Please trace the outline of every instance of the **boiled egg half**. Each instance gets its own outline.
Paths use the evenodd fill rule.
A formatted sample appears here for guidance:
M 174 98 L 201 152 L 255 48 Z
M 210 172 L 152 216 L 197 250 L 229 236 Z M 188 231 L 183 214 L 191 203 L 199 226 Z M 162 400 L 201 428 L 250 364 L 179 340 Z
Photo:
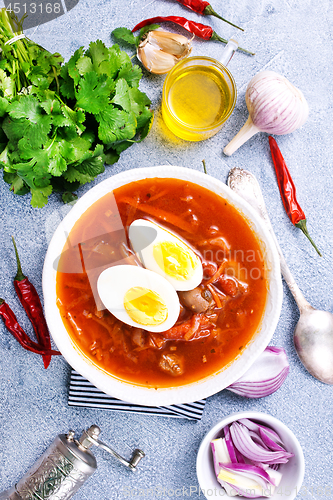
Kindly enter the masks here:
M 201 260 L 190 247 L 187 243 L 172 233 L 157 224 L 147 220 L 141 219 L 137 219 L 129 226 L 129 238 L 133 249 L 138 256 L 145 268 L 155 272 L 164 277 L 178 291 L 183 291 L 192 290 L 200 284 L 203 278 L 203 270 Z
M 165 279 L 161 276 L 147 269 L 130 265 L 117 265 L 109 268 L 103 271 L 100 275 L 97 282 L 97 287 L 98 293 L 105 307 L 117 318 L 128 325 L 141 328 L 153 332 L 162 332 L 167 330 L 173 326 L 177 320 L 180 312 L 180 305 L 178 296 L 174 287 Z

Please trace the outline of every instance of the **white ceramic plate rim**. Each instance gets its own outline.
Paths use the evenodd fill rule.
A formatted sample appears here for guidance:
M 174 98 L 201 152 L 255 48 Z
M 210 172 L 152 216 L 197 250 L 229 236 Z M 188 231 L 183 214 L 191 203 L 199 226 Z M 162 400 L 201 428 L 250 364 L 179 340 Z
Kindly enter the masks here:
M 151 405 L 167 405 L 193 402 L 207 397 L 220 391 L 242 376 L 267 346 L 275 330 L 280 314 L 282 303 L 282 286 L 279 259 L 274 242 L 260 218 L 251 206 L 222 182 L 206 174 L 188 168 L 166 165 L 162 166 L 141 168 L 121 172 L 99 183 L 82 196 L 56 229 L 49 246 L 45 259 L 43 271 L 43 289 L 46 319 L 52 336 L 58 348 L 71 366 L 104 393 L 134 404 Z M 154 178 L 177 178 L 198 184 L 222 196 L 234 206 L 249 222 L 258 235 L 266 251 L 270 284 L 266 309 L 260 330 L 255 339 L 231 365 L 223 371 L 197 382 L 178 387 L 156 389 L 139 386 L 120 380 L 98 367 L 76 347 L 66 330 L 56 303 L 56 271 L 53 264 L 61 253 L 66 241 L 66 237 L 80 216 L 97 200 L 111 191 L 125 184 L 138 180 Z
M 219 490 L 224 490 L 217 481 L 215 475 L 212 456 L 210 448 L 210 442 L 217 437 L 225 426 L 239 419 L 248 419 L 257 421 L 274 429 L 280 436 L 282 440 L 286 443 L 286 438 L 289 442 L 288 451 L 292 451 L 295 456 L 287 464 L 283 464 L 283 467 L 293 467 L 297 466 L 298 470 L 297 477 L 293 486 L 290 490 L 286 488 L 285 494 L 282 494 L 284 486 L 283 481 L 283 476 L 280 484 L 282 489 L 277 488 L 275 493 L 269 498 L 272 500 L 286 499 L 293 500 L 298 494 L 303 482 L 305 471 L 305 463 L 303 451 L 298 440 L 292 431 L 280 420 L 268 414 L 254 411 L 245 411 L 231 414 L 216 424 L 204 437 L 200 445 L 197 456 L 196 467 L 198 481 L 202 492 L 207 492 L 215 488 L 217 491 L 216 497 L 224 497 L 229 498 L 227 494 L 223 495 L 219 495 Z M 202 493 L 208 500 L 212 498 L 212 495 Z M 258 497 L 258 500 L 267 500 L 267 497 Z M 210 460 L 209 464 L 206 463 L 207 455 Z M 234 498 L 241 498 L 237 496 Z

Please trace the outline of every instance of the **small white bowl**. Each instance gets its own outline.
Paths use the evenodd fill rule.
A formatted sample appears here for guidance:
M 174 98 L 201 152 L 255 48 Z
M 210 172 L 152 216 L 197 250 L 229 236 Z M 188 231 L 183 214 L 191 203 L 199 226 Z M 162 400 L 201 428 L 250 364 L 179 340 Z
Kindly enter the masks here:
M 192 402 L 207 397 L 220 391 L 241 377 L 269 344 L 279 319 L 282 303 L 283 292 L 281 278 L 280 263 L 276 247 L 269 232 L 260 217 L 252 207 L 225 184 L 209 175 L 187 168 L 167 165 L 129 170 L 108 178 L 88 191 L 74 206 L 55 231 L 46 255 L 43 272 L 43 289 L 46 319 L 53 338 L 58 348 L 71 366 L 103 392 L 117 398 L 131 403 L 154 406 L 167 405 Z M 261 323 L 258 327 L 255 337 L 231 365 L 201 380 L 186 385 L 154 389 L 141 386 L 121 380 L 100 368 L 81 352 L 69 335 L 65 327 L 57 304 L 56 281 L 57 268 L 56 263 L 66 243 L 68 234 L 82 214 L 94 203 L 109 192 L 126 184 L 146 178 L 172 178 L 185 180 L 199 185 L 215 193 L 231 204 L 247 221 L 259 241 L 266 262 L 268 281 L 268 294 L 265 309 Z
M 276 431 L 279 435 L 287 451 L 295 455 L 285 464 L 281 464 L 279 470 L 282 474 L 281 482 L 271 497 L 259 497 L 258 500 L 281 500 L 285 499 L 292 500 L 297 496 L 303 482 L 305 467 L 304 457 L 302 449 L 296 437 L 293 433 L 286 425 L 276 418 L 270 415 L 259 412 L 242 412 L 232 414 L 227 417 L 214 426 L 206 435 L 203 439 L 199 448 L 196 465 L 198 482 L 202 493 L 206 498 L 210 500 L 215 497 L 228 497 L 225 491 L 218 482 L 214 470 L 213 457 L 211 449 L 210 442 L 222 435 L 222 429 L 227 425 L 237 420 L 247 418 L 267 426 Z M 247 498 L 237 496 L 235 498 Z

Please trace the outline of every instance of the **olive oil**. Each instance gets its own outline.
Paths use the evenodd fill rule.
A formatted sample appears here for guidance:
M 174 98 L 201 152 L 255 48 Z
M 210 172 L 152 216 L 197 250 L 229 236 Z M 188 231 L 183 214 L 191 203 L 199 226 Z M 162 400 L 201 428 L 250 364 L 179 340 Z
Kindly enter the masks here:
M 216 126 L 220 119 L 228 109 L 230 105 L 230 91 L 224 79 L 217 73 L 215 68 L 204 67 L 193 67 L 188 69 L 176 79 L 172 86 L 169 96 L 169 105 L 171 110 L 178 119 L 189 126 L 198 128 Z
M 236 93 L 233 83 L 226 69 L 216 61 L 212 63 L 199 64 L 202 58 L 189 58 L 193 59 L 199 59 L 196 64 L 187 64 L 188 60 L 179 68 L 175 67 L 166 80 L 163 98 L 162 111 L 164 120 L 169 129 L 176 135 L 186 140 L 193 141 L 198 141 L 208 138 L 215 134 L 230 115 L 235 105 Z

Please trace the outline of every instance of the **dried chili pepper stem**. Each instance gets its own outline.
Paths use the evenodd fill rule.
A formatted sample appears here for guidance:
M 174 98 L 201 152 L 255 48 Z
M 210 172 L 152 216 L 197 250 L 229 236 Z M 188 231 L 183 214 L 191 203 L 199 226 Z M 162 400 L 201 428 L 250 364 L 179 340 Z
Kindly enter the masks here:
M 15 315 L 8 304 L 3 300 L 5 299 L 0 298 L 0 316 L 4 323 L 6 328 L 20 344 L 23 348 L 29 351 L 42 355 L 60 355 L 61 353 L 52 349 L 46 350 L 41 346 L 37 343 L 31 340 L 23 329 L 19 324 Z
M 219 41 L 225 44 L 229 42 L 225 39 L 221 37 L 214 31 L 213 30 L 210 40 L 215 41 Z M 241 47 L 238 47 L 237 51 L 238 50 L 244 53 L 249 55 L 253 56 L 256 54 L 253 52 L 248 50 Z
M 308 232 L 306 224 L 306 219 L 302 219 L 294 224 L 297 228 L 301 229 L 302 231 L 311 243 L 319 255 L 320 256 L 322 256 L 321 252 L 319 250 Z
M 244 29 L 236 25 L 217 14 L 210 4 L 209 2 L 202 0 L 177 0 L 178 2 L 187 7 L 193 11 L 199 14 L 206 15 L 212 15 L 218 18 L 242 31 L 244 31 Z
M 20 261 L 16 244 L 14 238 L 12 237 L 13 244 L 16 257 L 17 267 L 17 272 L 14 278 L 14 281 L 22 281 L 26 279 L 26 276 L 23 274 Z
M 14 285 L 16 293 L 30 320 L 34 329 L 38 342 L 43 349 L 50 350 L 51 348 L 51 343 L 50 336 L 44 315 L 40 299 L 34 286 L 23 273 L 15 241 L 13 237 L 12 237 L 17 263 L 17 272 L 14 281 Z M 51 356 L 48 353 L 43 356 L 44 367 L 47 368 L 51 360 Z
M 296 188 L 288 168 L 280 150 L 275 140 L 272 136 L 269 136 L 269 143 L 273 162 L 277 178 L 279 189 L 285 210 L 289 218 L 294 225 L 302 230 L 302 231 L 309 240 L 319 255 L 323 256 L 310 236 L 307 229 L 305 215 L 296 198 Z
M 182 27 L 191 33 L 197 36 L 202 39 L 207 40 L 219 41 L 226 44 L 228 41 L 217 34 L 210 26 L 202 24 L 197 22 L 191 21 L 183 17 L 177 16 L 158 16 L 144 20 L 136 25 L 132 30 L 132 33 L 148 25 L 163 22 L 172 22 Z M 238 46 L 238 50 L 252 56 L 255 55 L 254 53 Z
M 227 20 L 218 14 L 216 12 L 209 3 L 204 10 L 204 15 L 212 15 L 222 20 L 232 26 L 242 31 L 244 31 L 244 29 Z

